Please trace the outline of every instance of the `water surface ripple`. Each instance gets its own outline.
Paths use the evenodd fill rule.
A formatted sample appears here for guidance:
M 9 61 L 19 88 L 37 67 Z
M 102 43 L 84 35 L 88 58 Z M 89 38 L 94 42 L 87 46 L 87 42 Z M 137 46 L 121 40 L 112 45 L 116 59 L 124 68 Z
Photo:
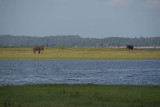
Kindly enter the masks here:
M 141 85 L 160 85 L 160 60 L 0 60 L 0 85 L 15 85 L 45 83 L 55 83 L 84 84 L 88 83 L 99 84 L 110 84 Z

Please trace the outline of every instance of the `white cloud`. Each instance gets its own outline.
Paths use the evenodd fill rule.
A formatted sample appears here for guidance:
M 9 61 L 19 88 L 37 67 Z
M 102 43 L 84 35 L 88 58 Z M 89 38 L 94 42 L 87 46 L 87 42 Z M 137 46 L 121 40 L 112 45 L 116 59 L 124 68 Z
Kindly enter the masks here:
M 147 8 L 160 8 L 160 0 L 146 0 L 144 4 L 144 7 Z
M 106 3 L 106 5 L 114 7 L 126 7 L 131 5 L 133 1 L 134 0 L 108 0 Z

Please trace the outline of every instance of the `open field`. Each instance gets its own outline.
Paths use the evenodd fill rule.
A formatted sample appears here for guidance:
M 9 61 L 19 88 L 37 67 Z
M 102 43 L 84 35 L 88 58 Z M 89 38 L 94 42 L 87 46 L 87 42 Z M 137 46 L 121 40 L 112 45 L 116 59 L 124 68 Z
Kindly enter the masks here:
M 43 84 L 39 85 L 33 85 L 11 86 L 1 86 L 0 89 L 0 107 L 159 107 L 160 105 L 160 86 L 141 86 L 109 85 L 104 85 L 82 84 L 69 84 Z
M 109 60 L 160 60 L 160 49 L 136 49 L 132 51 L 126 50 L 127 49 L 113 48 L 104 48 L 86 47 L 45 47 L 45 49 L 44 53 L 37 54 L 39 53 L 33 54 L 32 48 L 34 47 L 0 47 L 0 57 L 1 61 L 3 59 L 86 59 Z

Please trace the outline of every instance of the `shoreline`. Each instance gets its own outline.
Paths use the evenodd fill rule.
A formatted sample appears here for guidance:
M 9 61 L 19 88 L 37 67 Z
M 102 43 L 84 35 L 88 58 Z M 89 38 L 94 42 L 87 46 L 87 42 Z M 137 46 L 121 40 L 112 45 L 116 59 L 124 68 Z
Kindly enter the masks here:
M 14 85 L 12 84 L 0 85 L 0 87 L 11 87 L 26 86 L 39 86 L 43 85 L 41 86 L 45 85 L 48 86 L 46 85 L 51 85 L 56 86 L 56 85 L 60 86 L 64 85 L 65 86 L 76 86 L 80 85 L 81 86 L 87 86 L 87 85 L 91 86 L 89 85 L 94 86 L 125 86 L 123 87 L 127 86 L 140 87 L 155 87 L 160 86 L 160 84 L 158 85 L 136 85 L 130 84 L 132 85 L 128 84 L 101 84 L 87 83 L 38 83 L 34 84 L 20 84 L 16 85 L 18 84 Z

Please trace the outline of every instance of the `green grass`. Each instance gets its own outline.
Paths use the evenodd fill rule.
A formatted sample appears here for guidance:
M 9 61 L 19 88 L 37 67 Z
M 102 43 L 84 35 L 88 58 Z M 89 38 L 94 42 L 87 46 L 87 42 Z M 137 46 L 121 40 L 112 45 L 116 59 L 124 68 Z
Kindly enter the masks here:
M 44 53 L 37 54 L 39 53 L 33 54 L 32 48 L 34 47 L 0 47 L 0 60 L 7 59 L 86 59 L 109 60 L 160 60 L 160 49 L 152 49 L 140 50 L 136 49 L 132 51 L 126 50 L 127 49 L 109 48 L 104 48 L 86 47 L 45 47 L 45 49 Z
M 139 86 L 117 85 L 104 85 L 82 84 L 40 84 L 42 85 L 38 84 L 37 85 L 33 85 L 11 86 L 1 86 L 0 89 L 0 107 L 160 107 L 160 86 Z

